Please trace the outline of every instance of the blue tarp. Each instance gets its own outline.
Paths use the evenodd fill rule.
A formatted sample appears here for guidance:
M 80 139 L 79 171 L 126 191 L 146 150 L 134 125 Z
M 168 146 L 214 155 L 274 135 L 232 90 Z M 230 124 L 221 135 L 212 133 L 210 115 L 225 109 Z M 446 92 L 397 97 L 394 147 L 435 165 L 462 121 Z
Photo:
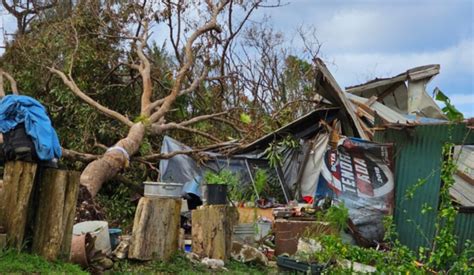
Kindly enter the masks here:
M 4 133 L 8 132 L 14 128 L 20 123 L 24 123 L 27 135 L 31 137 L 34 144 L 39 159 L 44 160 L 51 160 L 54 158 L 60 158 L 62 154 L 58 138 L 45 109 L 40 103 L 31 97 L 19 95 L 6 95 L 0 102 L 0 132 Z

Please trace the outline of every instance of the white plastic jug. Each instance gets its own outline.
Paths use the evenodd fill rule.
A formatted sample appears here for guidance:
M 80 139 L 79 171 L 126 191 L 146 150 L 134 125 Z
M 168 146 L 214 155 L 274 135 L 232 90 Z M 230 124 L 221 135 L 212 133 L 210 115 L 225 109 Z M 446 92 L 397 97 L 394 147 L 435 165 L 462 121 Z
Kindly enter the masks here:
M 101 250 L 105 253 L 109 253 L 111 251 L 111 247 L 108 227 L 108 223 L 105 221 L 85 221 L 87 222 L 82 222 L 74 225 L 73 230 L 73 235 L 81 235 L 87 233 L 91 234 L 91 236 L 96 237 L 95 244 L 95 250 Z

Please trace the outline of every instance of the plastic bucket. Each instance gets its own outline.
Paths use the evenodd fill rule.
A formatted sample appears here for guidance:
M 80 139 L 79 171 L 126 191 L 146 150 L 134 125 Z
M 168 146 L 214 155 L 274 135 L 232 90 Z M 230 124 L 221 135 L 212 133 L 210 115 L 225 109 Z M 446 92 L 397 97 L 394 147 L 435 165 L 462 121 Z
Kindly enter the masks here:
M 96 237 L 95 244 L 95 249 L 100 250 L 108 254 L 111 250 L 111 246 L 109 234 L 108 223 L 105 221 L 85 221 L 87 222 L 82 222 L 74 225 L 73 230 L 73 235 L 81 235 L 87 233 L 89 233 L 92 237 Z
M 71 263 L 79 264 L 81 267 L 86 268 L 88 267 L 88 262 L 86 252 L 86 239 L 90 238 L 90 235 L 86 233 L 86 234 L 77 235 L 73 235 L 71 243 L 70 258 Z
M 111 249 L 113 250 L 117 247 L 120 242 L 120 236 L 122 232 L 122 230 L 118 228 L 112 228 L 108 230 L 109 234 L 110 241 L 111 245 Z
M 207 204 L 212 205 L 223 205 L 227 204 L 227 185 L 223 184 L 208 184 L 207 187 Z
M 250 223 L 246 224 L 241 224 L 234 226 L 233 240 L 242 243 L 252 245 L 255 241 L 255 230 L 254 225 L 253 223 Z

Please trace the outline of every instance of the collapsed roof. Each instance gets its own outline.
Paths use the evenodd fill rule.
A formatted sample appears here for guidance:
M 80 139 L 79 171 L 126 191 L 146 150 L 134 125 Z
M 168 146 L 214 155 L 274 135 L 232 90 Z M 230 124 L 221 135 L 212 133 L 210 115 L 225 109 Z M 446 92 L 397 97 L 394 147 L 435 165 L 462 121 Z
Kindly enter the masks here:
M 393 77 L 387 78 L 377 78 L 366 83 L 345 88 L 346 92 L 352 95 L 368 99 L 365 103 L 369 106 L 377 102 L 383 104 L 399 114 L 406 116 L 408 115 L 445 120 L 446 118 L 441 109 L 426 91 L 426 86 L 431 79 L 439 73 L 440 65 L 430 65 L 422 66 L 410 69 Z M 355 104 L 360 104 L 360 100 Z

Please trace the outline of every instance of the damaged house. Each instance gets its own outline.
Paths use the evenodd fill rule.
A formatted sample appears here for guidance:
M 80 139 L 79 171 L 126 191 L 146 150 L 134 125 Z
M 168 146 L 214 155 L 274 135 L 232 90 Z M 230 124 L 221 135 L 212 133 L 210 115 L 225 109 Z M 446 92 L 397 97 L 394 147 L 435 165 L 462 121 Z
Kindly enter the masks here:
M 349 215 L 354 225 L 353 237 L 357 243 L 364 245 L 373 244 L 383 238 L 383 217 L 393 214 L 401 242 L 413 249 L 431 243 L 434 237 L 434 220 L 439 201 L 439 191 L 442 183 L 439 170 L 442 160 L 441 150 L 444 142 L 450 141 L 460 145 L 473 143 L 472 127 L 467 122 L 449 123 L 443 112 L 426 91 L 427 83 L 440 72 L 440 65 L 430 65 L 414 68 L 393 77 L 377 79 L 342 90 L 323 62 L 319 58 L 316 62 L 317 70 L 315 77 L 318 84 L 315 97 L 321 101 L 318 108 L 273 132 L 266 135 L 248 144 L 227 144 L 224 151 L 218 148 L 205 152 L 206 158 L 200 164 L 188 155 L 178 155 L 160 162 L 161 181 L 187 183 L 184 187 L 199 196 L 203 193 L 198 187 L 204 172 L 209 169 L 214 171 L 227 167 L 240 174 L 240 184 L 254 190 L 255 185 L 254 178 L 256 170 L 263 168 L 271 172 L 271 188 L 279 191 L 272 194 L 276 197 L 275 206 L 297 200 L 315 204 L 321 199 L 328 196 L 334 197 L 343 202 L 349 210 Z M 471 146 L 455 147 L 467 172 L 459 171 L 452 192 L 453 200 L 461 206 L 456 229 L 461 244 L 468 239 L 473 239 L 474 217 L 471 213 L 474 194 L 473 177 L 473 151 Z M 413 201 L 407 202 L 403 196 L 419 179 L 429 176 L 428 180 L 415 195 Z M 162 153 L 189 149 L 185 145 L 166 137 Z M 274 148 L 281 157 L 281 161 L 272 166 L 268 160 L 268 147 Z M 435 211 L 426 215 L 421 213 L 422 206 L 429 205 Z M 426 238 L 418 237 L 420 228 L 426 233 Z M 296 142 L 297 146 L 285 142 L 289 137 Z

